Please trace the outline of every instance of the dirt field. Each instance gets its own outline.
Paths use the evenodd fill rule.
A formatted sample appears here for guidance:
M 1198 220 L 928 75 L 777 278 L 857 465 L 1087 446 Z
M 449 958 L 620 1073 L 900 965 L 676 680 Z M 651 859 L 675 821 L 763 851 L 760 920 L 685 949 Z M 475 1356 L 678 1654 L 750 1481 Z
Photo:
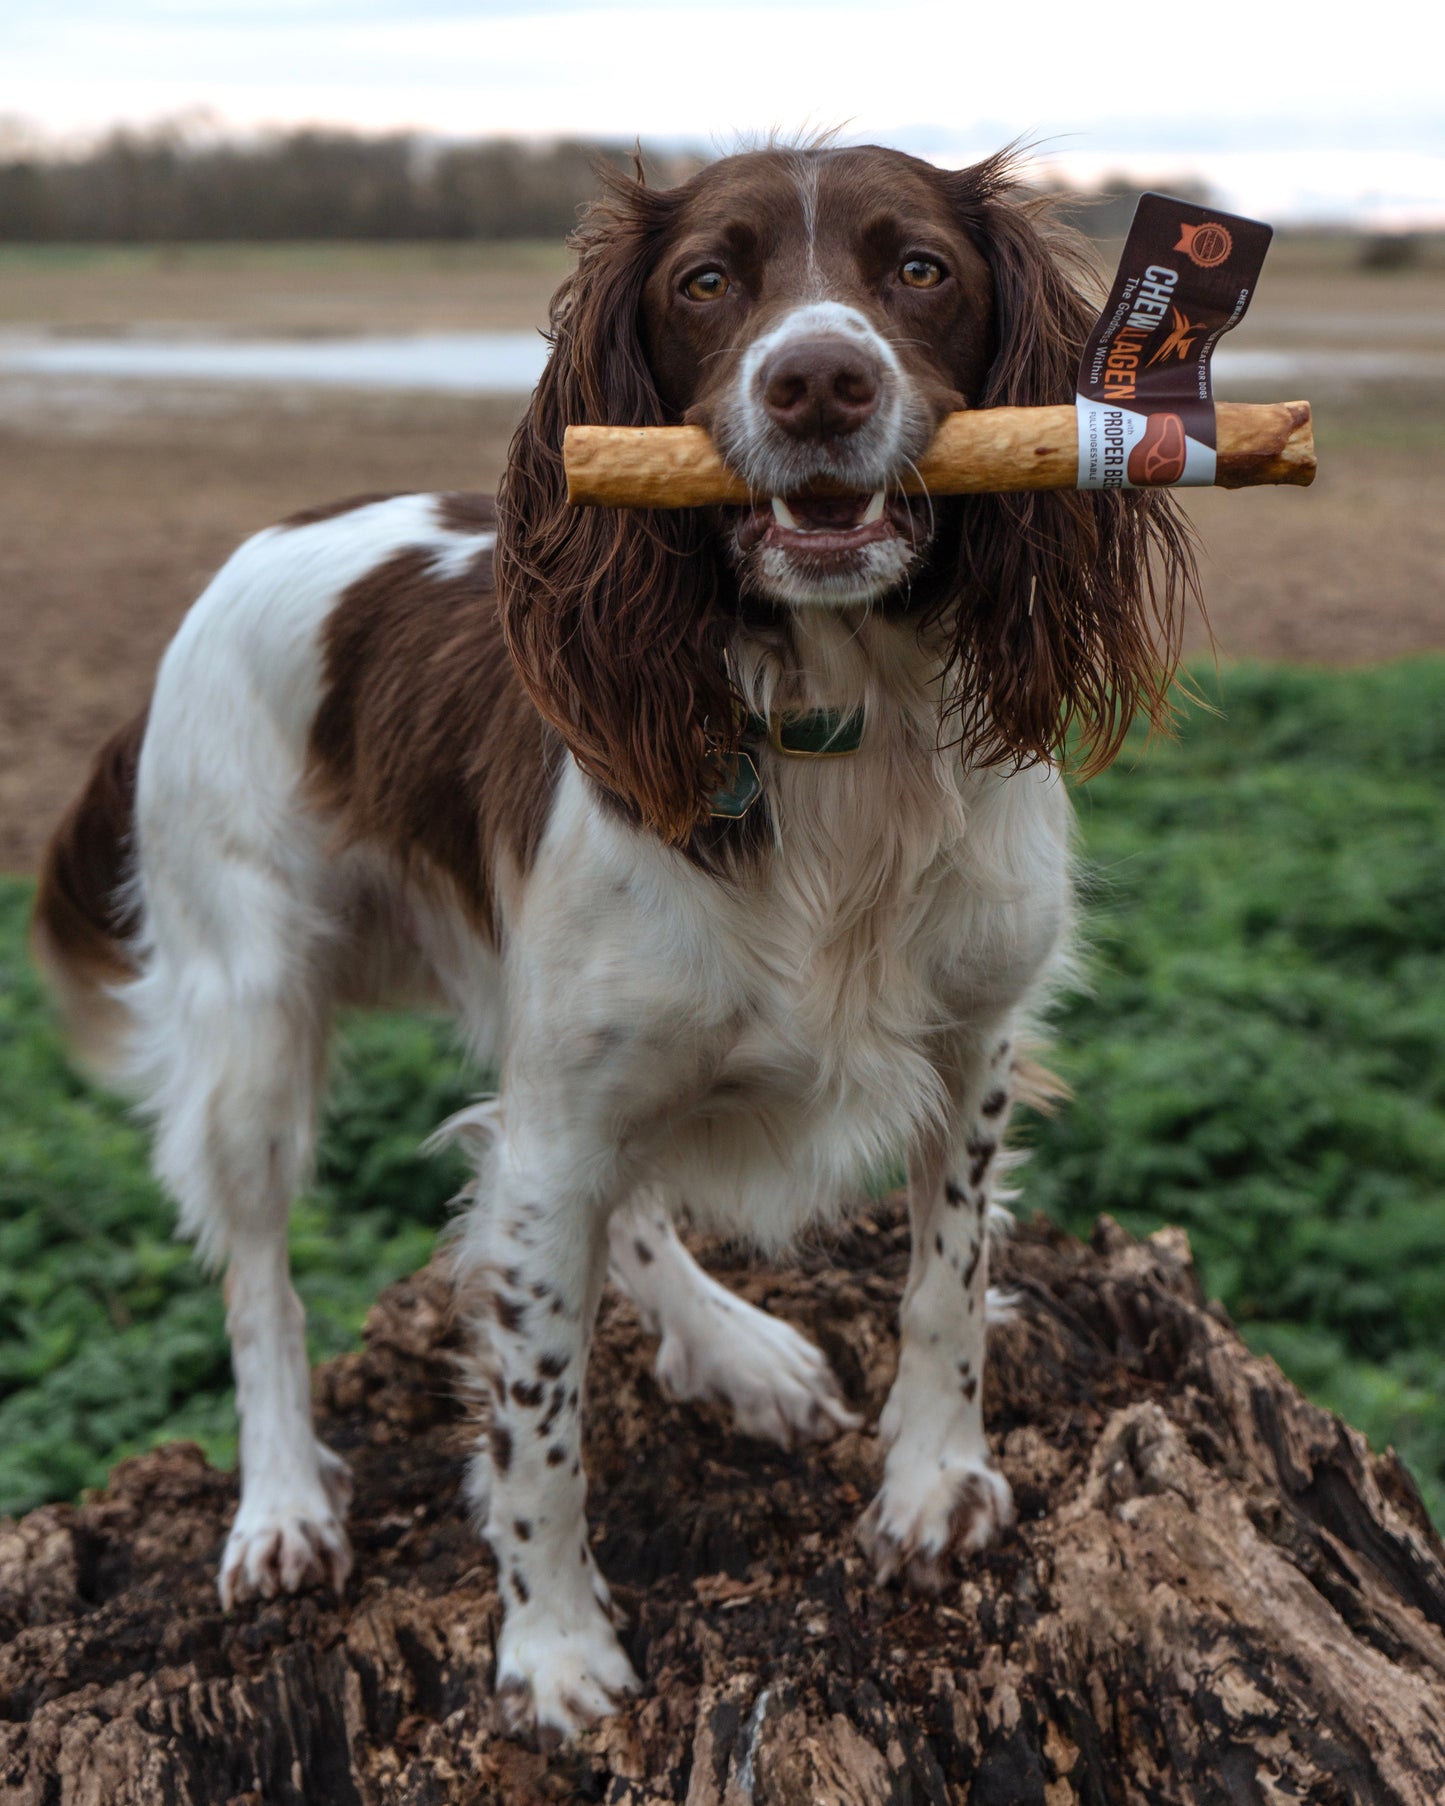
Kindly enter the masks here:
M 292 337 L 360 332 L 524 329 L 545 319 L 546 300 L 568 266 L 569 256 L 561 244 L 299 244 L 280 245 L 178 245 L 162 247 L 0 246 L 0 326 L 10 330 L 43 324 L 56 332 L 90 335 L 159 325 Z
M 160 652 L 198 589 L 242 536 L 303 505 L 361 490 L 488 487 L 496 481 L 520 401 L 0 377 L 0 867 L 31 870 L 45 835 L 102 737 L 144 702 Z M 1445 384 L 1310 380 L 1323 472 L 1312 491 L 1201 492 L 1187 503 L 1202 533 L 1206 599 L 1220 654 L 1351 664 L 1445 646 L 1445 515 L 1437 501 L 1445 463 Z M 399 247 L 0 251 L 0 327 L 91 333 L 157 326 L 303 336 L 370 330 L 516 328 L 540 321 L 564 259 L 556 247 Z M 1273 253 L 1262 296 L 1238 341 L 1252 346 L 1439 352 L 1445 345 L 1445 272 L 1431 268 L 1372 277 L 1346 267 L 1341 246 L 1283 245 Z

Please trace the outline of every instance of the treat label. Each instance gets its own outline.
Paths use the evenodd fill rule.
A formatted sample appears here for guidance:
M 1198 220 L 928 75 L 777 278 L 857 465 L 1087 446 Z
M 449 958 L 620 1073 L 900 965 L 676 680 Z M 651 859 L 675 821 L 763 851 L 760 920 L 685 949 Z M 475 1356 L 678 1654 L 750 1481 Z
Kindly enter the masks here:
M 1077 380 L 1079 489 L 1210 485 L 1215 479 L 1216 441 L 1210 362 L 1215 345 L 1245 314 L 1273 233 L 1266 224 L 1149 192 L 1141 196 L 1109 296 L 1084 350 Z

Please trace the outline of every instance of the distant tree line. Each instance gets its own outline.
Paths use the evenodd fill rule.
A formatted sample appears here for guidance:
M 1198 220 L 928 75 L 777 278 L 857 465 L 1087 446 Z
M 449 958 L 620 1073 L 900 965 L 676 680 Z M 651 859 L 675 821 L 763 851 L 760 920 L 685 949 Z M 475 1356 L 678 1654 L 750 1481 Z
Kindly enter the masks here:
M 538 146 L 504 138 L 445 144 L 407 133 L 373 137 L 342 130 L 296 129 L 245 140 L 209 136 L 186 121 L 115 131 L 82 155 L 65 155 L 30 139 L 14 121 L 0 120 L 0 242 L 120 242 L 336 240 L 465 240 L 556 239 L 572 228 L 581 206 L 597 192 L 596 161 L 631 168 L 632 148 L 618 143 L 567 141 Z M 1061 215 L 1095 238 L 1123 237 L 1138 191 L 1115 178 L 1094 195 L 1064 197 Z M 665 186 L 684 178 L 707 159 L 648 150 L 643 156 L 650 180 Z M 1173 189 L 1186 198 L 1208 198 L 1200 185 L 1183 181 Z
M 576 141 L 537 147 L 505 139 L 439 146 L 407 133 L 375 138 L 337 130 L 297 129 L 252 141 L 201 142 L 180 128 L 164 127 L 147 131 L 117 130 L 82 156 L 56 156 L 20 143 L 0 144 L 0 242 L 112 242 L 556 238 L 572 228 L 580 206 L 598 189 L 593 165 L 598 158 L 630 168 L 631 147 Z M 693 171 L 702 159 L 647 154 L 648 179 L 667 185 Z

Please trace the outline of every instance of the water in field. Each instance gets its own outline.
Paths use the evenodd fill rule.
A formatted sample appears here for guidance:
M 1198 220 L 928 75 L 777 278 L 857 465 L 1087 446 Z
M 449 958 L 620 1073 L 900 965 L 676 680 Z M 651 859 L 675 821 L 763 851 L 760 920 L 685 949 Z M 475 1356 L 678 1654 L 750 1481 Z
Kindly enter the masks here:
M 548 348 L 538 332 L 480 331 L 297 339 L 231 338 L 220 336 L 138 334 L 89 338 L 0 333 L 0 374 L 183 383 L 188 382 L 483 394 L 525 394 L 533 387 L 544 365 Z M 1278 391 L 1311 381 L 1445 379 L 1445 353 L 1432 350 L 1370 351 L 1225 347 L 1213 358 L 1217 393 L 1228 396 L 1231 387 L 1269 385 Z
M 526 394 L 533 387 L 546 361 L 547 345 L 536 331 L 282 339 L 138 335 L 90 338 L 0 334 L 0 374 L 65 377 L 94 377 L 141 381 L 259 384 L 374 390 L 438 391 L 461 394 Z

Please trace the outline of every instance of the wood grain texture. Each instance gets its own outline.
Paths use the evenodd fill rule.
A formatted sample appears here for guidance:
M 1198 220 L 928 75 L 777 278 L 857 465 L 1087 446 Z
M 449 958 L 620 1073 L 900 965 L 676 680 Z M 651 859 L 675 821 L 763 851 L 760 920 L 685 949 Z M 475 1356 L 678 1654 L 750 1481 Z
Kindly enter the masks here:
M 750 492 L 722 460 L 701 427 L 650 427 L 570 426 L 564 436 L 564 454 L 569 500 L 575 505 L 670 508 L 746 503 Z M 1042 408 L 1002 408 L 956 413 L 948 417 L 902 488 L 909 493 L 958 494 L 1073 488 L 1077 479 L 1077 433 L 1075 408 L 1066 405 Z M 1216 403 L 1218 462 L 1216 486 L 1309 485 L 1316 469 L 1310 403 Z
M 437 1267 L 387 1291 L 370 1316 L 365 1350 L 321 1369 L 316 1392 L 325 1435 L 354 1462 L 357 1569 L 342 1603 L 314 1595 L 219 1612 L 212 1576 L 236 1489 L 186 1444 L 124 1462 L 103 1495 L 0 1526 L 0 1804 L 31 1806 L 437 1806 L 589 1799 L 621 1806 L 1074 1806 L 1437 1806 L 1445 1796 L 1445 1554 L 1400 1463 L 1303 1398 L 1203 1300 L 1181 1230 L 1136 1242 L 1104 1218 L 1086 1247 L 1039 1220 L 1001 1250 L 999 1281 L 1021 1295 L 1017 1320 L 992 1338 L 987 1428 L 1019 1503 L 1019 1527 L 935 1601 L 874 1587 L 852 1529 L 878 1478 L 877 1448 L 864 1434 L 788 1455 L 733 1436 L 717 1412 L 661 1400 L 635 1312 L 609 1299 L 592 1358 L 589 1457 L 593 1543 L 629 1621 L 623 1638 L 646 1689 L 625 1711 L 562 1753 L 532 1753 L 498 1732 L 489 1687 L 499 1609 L 493 1565 L 467 1525 L 458 1487 L 470 1433 L 453 1403 L 450 1299 Z M 880 1208 L 788 1269 L 747 1268 L 718 1245 L 704 1255 L 730 1282 L 820 1338 L 855 1400 L 876 1414 L 892 1374 L 907 1241 L 897 1206 Z

